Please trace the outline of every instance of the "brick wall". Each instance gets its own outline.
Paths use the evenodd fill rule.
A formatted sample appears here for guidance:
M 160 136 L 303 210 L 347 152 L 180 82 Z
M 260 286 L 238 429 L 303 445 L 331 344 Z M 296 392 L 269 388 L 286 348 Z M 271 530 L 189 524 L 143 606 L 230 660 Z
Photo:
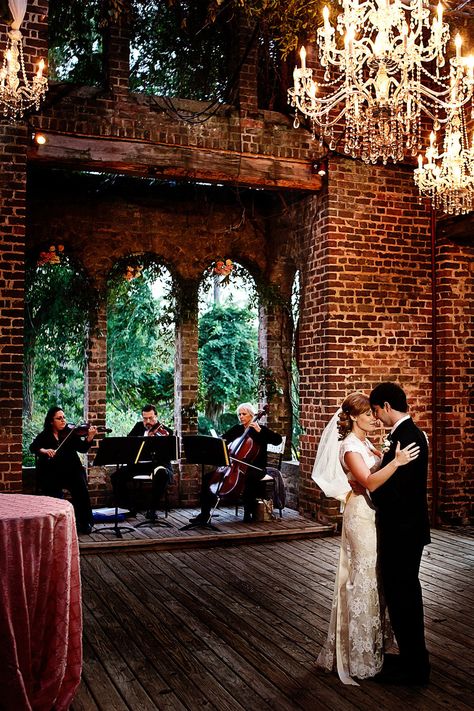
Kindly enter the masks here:
M 26 155 L 28 136 L 24 126 L 0 124 L 0 204 L 1 226 L 0 289 L 0 491 L 13 491 L 21 489 L 22 474 L 21 463 L 22 398 L 23 347 L 25 210 L 26 194 Z
M 100 191 L 59 198 L 46 178 L 43 193 L 35 183 L 28 195 L 28 246 L 31 250 L 57 233 L 100 286 L 113 263 L 125 253 L 147 251 L 174 265 L 181 279 L 195 279 L 217 254 L 225 253 L 270 275 L 270 264 L 281 259 L 285 278 L 300 269 L 303 287 L 300 330 L 301 418 L 303 428 L 299 496 L 301 509 L 312 516 L 337 516 L 337 505 L 322 498 L 309 478 L 321 430 L 347 392 L 360 388 L 366 390 L 381 379 L 397 379 L 406 389 L 415 419 L 431 436 L 432 334 L 429 216 L 418 200 L 409 168 L 367 166 L 347 159 L 335 158 L 330 160 L 327 190 L 303 198 L 283 192 L 278 218 L 268 221 L 255 203 L 243 230 L 229 234 L 228 226 L 238 224 L 241 214 L 240 195 L 233 205 L 216 199 L 199 202 L 168 192 L 160 197 L 117 195 L 110 200 L 106 181 Z M 43 113 L 33 117 L 34 126 L 53 133 L 128 139 L 173 147 L 177 161 L 180 149 L 206 149 L 232 153 L 239 170 L 250 154 L 268 158 L 267 185 L 280 176 L 271 159 L 280 158 L 304 165 L 310 186 L 310 164 L 320 151 L 303 128 L 294 131 L 291 118 L 273 112 L 256 112 L 253 79 L 244 68 L 240 83 L 240 107 L 226 107 L 200 127 L 181 121 L 157 99 L 126 93 L 126 31 L 112 29 L 108 46 L 117 49 L 116 61 L 108 61 L 107 88 L 73 88 L 60 99 L 58 87 L 52 89 Z M 438 244 L 437 300 L 438 366 L 436 454 L 438 488 L 434 499 L 446 520 L 466 521 L 472 488 L 472 249 L 445 242 Z M 0 486 L 13 491 L 21 486 L 21 377 L 23 298 L 23 259 L 27 128 L 1 125 L 1 161 L 2 253 L 0 272 L 2 458 L 0 464 Z M 45 3 L 30 2 L 25 29 L 27 60 L 36 61 L 45 47 Z M 102 408 L 103 374 L 89 378 L 89 410 Z M 105 356 L 102 343 L 92 344 L 94 362 L 100 366 Z M 29 148 L 28 160 L 48 163 L 47 153 Z M 131 151 L 126 171 L 137 174 L 137 156 Z M 156 161 L 149 176 L 158 177 L 167 166 Z M 180 357 L 184 371 L 195 355 L 183 351 Z M 195 496 L 197 478 L 193 477 L 184 496 Z M 198 104 L 182 101 L 177 107 L 202 108 Z M 71 158 L 70 168 L 84 165 Z
M 314 516 L 336 515 L 338 507 L 332 502 L 320 501 L 320 494 L 310 478 L 317 442 L 324 426 L 347 393 L 359 389 L 368 392 L 374 384 L 385 379 L 397 380 L 406 390 L 414 419 L 430 434 L 431 428 L 431 337 L 430 218 L 424 207 L 419 205 L 409 169 L 374 167 L 343 158 L 335 158 L 330 161 L 328 187 L 323 196 L 306 200 L 295 213 L 300 235 L 306 238 L 307 265 L 303 270 L 304 289 L 300 335 L 301 420 L 305 431 L 301 442 L 300 505 L 304 511 Z
M 23 322 L 24 314 L 24 269 L 27 151 L 31 136 L 26 123 L 9 124 L 5 119 L 0 119 L 0 230 L 1 234 L 0 277 L 0 491 L 20 491 L 22 486 L 21 444 L 22 420 Z M 48 5 L 38 0 L 31 2 L 22 27 L 24 38 L 24 55 L 27 74 L 31 76 L 36 62 L 46 55 L 46 26 L 43 21 Z M 6 37 L 8 26 L 1 24 L 2 36 Z
M 437 242 L 436 260 L 437 346 L 437 386 L 436 390 L 437 412 L 437 463 L 439 484 L 437 502 L 440 521 L 466 525 L 472 518 L 472 507 L 474 496 L 474 420 L 473 416 L 474 394 L 474 246 L 456 244 L 442 237 Z
M 258 197 L 241 196 L 237 201 L 230 191 L 200 188 L 172 189 L 165 185 L 151 186 L 119 181 L 102 189 L 102 181 L 88 178 L 81 180 L 46 171 L 31 176 L 28 217 L 28 249 L 35 252 L 54 235 L 60 235 L 66 250 L 87 272 L 103 296 L 109 271 L 116 261 L 130 254 L 152 254 L 171 269 L 177 280 L 176 296 L 186 303 L 186 310 L 177 328 L 175 380 L 175 428 L 180 435 L 196 432 L 196 417 L 190 410 L 196 402 L 198 382 L 197 359 L 197 293 L 203 272 L 219 254 L 244 263 L 254 274 L 270 272 L 278 285 L 291 283 L 294 267 L 288 266 L 274 247 L 270 248 L 272 233 L 263 238 L 265 210 Z M 105 423 L 106 314 L 100 300 L 99 321 L 91 336 L 86 409 L 100 425 Z M 288 367 L 283 361 L 290 356 L 291 343 L 286 316 L 279 307 L 270 313 L 262 347 L 268 363 L 282 383 Z M 201 472 L 197 467 L 181 465 L 171 503 L 190 505 L 197 503 Z M 270 425 L 283 432 L 289 430 L 290 418 L 286 395 L 271 402 Z M 107 495 L 107 480 L 100 471 L 91 473 L 90 487 L 94 502 Z M 241 222 L 243 206 L 251 216 L 237 231 L 229 228 Z

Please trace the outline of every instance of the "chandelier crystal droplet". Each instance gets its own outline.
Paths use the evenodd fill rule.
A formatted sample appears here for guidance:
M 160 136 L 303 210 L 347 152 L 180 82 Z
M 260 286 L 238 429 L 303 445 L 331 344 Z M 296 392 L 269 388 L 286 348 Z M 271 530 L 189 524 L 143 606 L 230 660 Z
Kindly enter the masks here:
M 427 0 L 409 0 L 403 3 L 399 0 L 339 0 L 343 8 L 335 27 L 330 23 L 328 7 L 323 9 L 323 25 L 317 29 L 317 42 L 320 67 L 318 82 L 313 77 L 313 70 L 306 66 L 306 50 L 301 48 L 301 66 L 294 69 L 294 85 L 288 92 L 290 105 L 309 119 L 315 132 L 330 145 L 339 145 L 338 135 L 344 152 L 367 163 L 400 161 L 407 155 L 416 156 L 421 148 L 422 113 L 439 126 L 450 120 L 454 109 L 458 110 L 472 100 L 474 82 L 472 60 L 461 55 L 461 38 L 456 38 L 456 53 L 446 64 L 445 53 L 450 34 L 449 27 L 443 20 L 442 5 L 431 20 Z

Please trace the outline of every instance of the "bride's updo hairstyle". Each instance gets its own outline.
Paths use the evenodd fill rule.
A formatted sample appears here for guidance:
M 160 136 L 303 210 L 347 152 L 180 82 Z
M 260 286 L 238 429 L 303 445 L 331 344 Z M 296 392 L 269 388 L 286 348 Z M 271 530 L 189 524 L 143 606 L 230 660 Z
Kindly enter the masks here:
M 353 421 L 350 416 L 355 417 L 371 409 L 369 398 L 361 392 L 354 392 L 347 396 L 341 406 L 342 411 L 339 415 L 338 424 L 338 428 L 340 439 L 344 439 L 352 430 L 353 426 Z

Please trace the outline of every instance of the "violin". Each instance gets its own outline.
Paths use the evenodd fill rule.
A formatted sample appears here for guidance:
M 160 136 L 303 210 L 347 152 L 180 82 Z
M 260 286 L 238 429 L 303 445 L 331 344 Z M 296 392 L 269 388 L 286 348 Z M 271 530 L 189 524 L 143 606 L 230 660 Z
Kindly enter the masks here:
M 244 490 L 247 472 L 247 468 L 255 468 L 261 470 L 257 467 L 254 467 L 252 463 L 257 457 L 260 451 L 260 445 L 248 435 L 251 429 L 250 424 L 240 437 L 230 443 L 228 449 L 231 462 L 230 466 L 218 467 L 210 476 L 209 484 L 211 492 L 221 498 L 225 496 L 232 499 L 238 500 L 242 494 Z M 269 408 L 266 404 L 252 419 L 252 423 L 256 422 L 262 417 L 267 414 Z
M 69 431 L 69 435 L 73 432 L 79 436 L 85 436 L 89 433 L 89 429 L 94 426 L 97 427 L 98 433 L 111 433 L 113 430 L 104 426 L 97 425 L 93 425 L 93 423 L 86 422 L 86 423 L 77 424 L 73 423 L 67 423 L 66 427 Z
M 160 422 L 159 421 L 148 430 L 148 436 L 169 436 L 169 433 L 165 426 Z
M 77 425 L 74 423 L 68 423 L 60 435 L 60 441 L 59 445 L 56 449 L 57 453 L 73 433 L 77 434 L 79 436 L 85 436 L 89 433 L 89 429 L 94 425 L 91 423 L 84 423 Z M 98 432 L 108 433 L 112 432 L 112 429 L 101 426 L 97 426 Z

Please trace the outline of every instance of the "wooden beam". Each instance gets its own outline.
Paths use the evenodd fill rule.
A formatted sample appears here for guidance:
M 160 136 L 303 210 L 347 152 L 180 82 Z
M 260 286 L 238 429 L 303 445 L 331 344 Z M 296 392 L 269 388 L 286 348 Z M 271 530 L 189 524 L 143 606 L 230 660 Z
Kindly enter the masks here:
M 40 146 L 36 144 L 29 149 L 28 159 L 31 163 L 47 165 L 53 167 L 69 167 L 76 170 L 89 170 L 143 176 L 160 179 L 188 180 L 239 185 L 269 189 L 278 189 L 282 188 L 315 192 L 321 190 L 322 178 L 314 172 L 312 159 L 300 160 L 249 153 L 240 153 L 228 150 L 203 148 L 112 137 L 83 136 L 45 132 L 46 143 Z

